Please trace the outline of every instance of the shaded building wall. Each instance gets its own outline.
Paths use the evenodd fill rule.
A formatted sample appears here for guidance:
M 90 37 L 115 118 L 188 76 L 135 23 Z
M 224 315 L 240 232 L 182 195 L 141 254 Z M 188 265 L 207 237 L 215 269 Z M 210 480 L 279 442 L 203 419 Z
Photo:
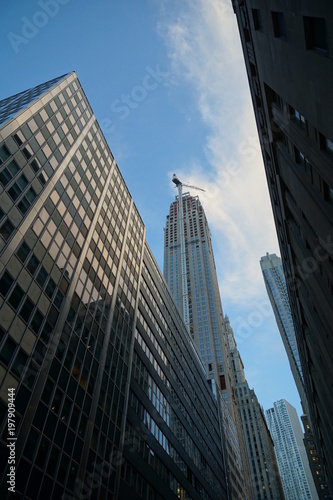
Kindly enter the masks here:
M 333 78 L 332 52 L 333 42 L 332 34 L 333 8 L 331 3 L 310 1 L 305 3 L 297 0 L 290 5 L 277 0 L 269 3 L 259 0 L 233 1 L 238 24 L 261 146 L 294 323 L 309 409 L 309 416 L 319 452 L 323 458 L 323 463 L 331 483 L 333 475 L 333 448 L 331 418 L 333 410 L 333 396 L 331 388 L 333 383 L 333 339 L 332 335 L 333 313 L 332 225 L 333 215 L 333 169 L 333 133 L 331 85 Z
M 301 417 L 304 429 L 304 434 L 303 441 L 306 452 L 310 468 L 314 482 L 317 494 L 320 500 L 331 498 L 328 494 L 328 487 L 326 479 L 319 455 L 317 451 L 314 439 L 307 416 L 304 413 Z

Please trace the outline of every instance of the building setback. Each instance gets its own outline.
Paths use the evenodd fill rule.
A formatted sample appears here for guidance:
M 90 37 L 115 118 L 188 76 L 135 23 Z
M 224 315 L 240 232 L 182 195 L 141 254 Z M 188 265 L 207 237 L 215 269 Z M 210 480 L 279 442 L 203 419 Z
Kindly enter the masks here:
M 206 373 L 145 239 L 145 228 L 75 73 L 71 73 L 0 102 L 0 326 L 1 498 L 24 498 L 28 500 L 70 498 L 227 499 L 219 410 L 206 379 Z M 14 391 L 15 399 L 15 494 L 9 491 L 9 463 L 7 404 L 9 388 Z
M 332 425 L 333 403 L 333 264 L 332 236 L 333 206 L 333 103 L 332 96 L 333 66 L 332 62 L 333 40 L 333 2 L 324 2 L 295 0 L 289 4 L 276 0 L 269 2 L 262 0 L 234 0 L 233 5 L 237 19 L 268 184 L 286 280 L 309 409 L 309 418 L 316 442 L 318 451 L 323 458 L 331 489 L 333 481 L 333 438 Z
M 296 409 L 285 400 L 281 400 L 274 403 L 272 408 L 266 411 L 266 419 L 274 442 L 276 455 L 283 487 L 286 499 L 291 500 L 316 500 L 318 497 L 312 477 L 303 442 L 303 436 Z
M 238 406 L 234 390 L 228 340 L 220 295 L 209 227 L 203 207 L 198 197 L 185 193 L 181 194 L 182 207 L 179 203 L 180 195 L 171 203 L 169 213 L 167 217 L 164 238 L 164 276 L 176 303 L 184 317 L 188 314 L 188 334 L 196 346 L 207 372 L 210 383 L 214 386 L 217 399 L 221 399 L 221 415 L 225 432 L 227 465 L 230 472 L 228 479 L 232 498 L 252 498 L 252 488 L 248 460 Z M 184 302 L 187 298 L 189 311 L 184 310 Z M 176 183 L 180 182 L 176 177 Z
M 230 325 L 229 318 L 225 315 L 225 322 L 227 330 L 230 349 L 234 386 L 240 412 L 249 463 L 254 496 L 255 500 L 268 499 L 277 500 L 285 498 L 284 494 L 274 449 L 274 444 L 267 426 L 263 410 L 259 403 L 254 390 L 250 389 L 244 373 L 244 366 L 235 340 L 233 331 Z

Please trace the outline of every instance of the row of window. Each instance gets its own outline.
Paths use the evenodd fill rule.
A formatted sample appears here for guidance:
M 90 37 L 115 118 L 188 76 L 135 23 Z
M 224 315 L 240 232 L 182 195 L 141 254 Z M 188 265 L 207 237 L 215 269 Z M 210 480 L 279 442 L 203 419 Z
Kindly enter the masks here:
M 155 420 L 146 409 L 134 393 L 131 393 L 130 398 L 130 402 L 131 406 L 155 438 L 176 464 L 183 474 L 186 474 L 188 467 L 176 450 L 157 424 Z M 213 475 L 204 458 L 198 450 L 199 456 L 197 461 L 192 454 L 192 458 L 203 475 L 209 483 L 211 488 L 216 494 L 218 498 L 222 497 L 222 489 L 220 484 Z M 200 492 L 202 498 L 208 499 L 209 497 L 207 493 L 197 479 L 194 482 Z M 186 444 L 182 438 L 182 436 L 176 433 L 177 439 L 181 444 L 186 450 Z M 182 428 L 178 426 L 178 431 Z
M 25 175 L 22 173 L 12 185 L 8 189 L 8 193 L 14 202 L 17 202 L 17 207 L 24 216 L 38 195 L 32 187 L 28 188 L 29 183 Z M 17 175 L 20 170 L 14 158 L 0 173 L 0 181 L 5 188 Z M 0 227 L 0 234 L 7 242 L 14 229 L 12 224 L 8 218 Z M 0 165 L 6 161 L 10 156 L 10 152 L 4 144 L 0 149 Z M 28 144 L 20 150 L 28 161 L 34 153 Z M 26 139 L 20 130 L 13 136 L 20 147 Z M 34 172 L 37 173 L 41 170 L 37 157 L 39 154 L 29 164 Z M 37 176 L 39 183 L 43 186 L 46 182 L 45 177 L 48 177 L 45 172 Z M 54 143 L 53 151 L 60 156 L 60 148 Z M 45 160 L 52 153 L 49 147 L 49 153 L 46 152 Z M 68 142 L 68 146 L 63 152 L 63 157 L 67 149 L 68 150 L 70 146 Z M 36 123 L 33 129 L 37 129 Z M 40 147 L 36 142 L 36 148 Z M 31 118 L 30 122 L 35 121 Z M 78 130 L 76 137 L 80 131 Z M 63 141 L 66 140 L 64 136 Z
M 125 446 L 130 447 L 130 451 L 136 451 L 151 468 L 161 481 L 166 484 L 173 493 L 177 494 L 178 498 L 187 499 L 191 498 L 187 492 L 161 460 L 156 453 L 147 443 L 144 439 L 143 435 L 138 432 L 128 421 L 126 427 L 126 433 Z M 203 492 L 201 484 L 198 488 L 202 494 Z M 196 483 L 196 479 L 193 475 L 193 482 Z M 188 468 L 189 474 L 190 476 L 190 472 Z
M 179 439 L 178 432 L 174 427 L 174 423 L 179 421 L 178 417 L 174 416 L 170 419 L 170 411 L 173 416 L 175 411 L 169 408 L 169 404 L 154 382 L 146 367 L 139 357 L 135 353 L 133 364 L 133 375 L 134 377 L 151 400 L 163 419 Z M 216 460 L 207 444 L 201 435 L 200 431 L 204 430 L 208 436 L 206 427 L 199 416 L 199 423 L 203 423 L 199 431 L 198 425 L 193 421 L 185 407 L 179 400 L 168 379 L 162 370 L 138 331 L 136 331 L 136 338 L 153 365 L 155 370 L 170 392 L 176 405 L 180 410 L 192 429 L 197 438 L 205 449 L 207 454 L 217 466 Z M 192 447 L 196 448 L 191 439 L 191 444 L 187 443 L 184 438 L 183 446 L 190 455 L 194 453 Z M 183 388 L 179 378 L 175 375 L 178 387 L 182 390 Z M 218 453 L 217 445 L 214 445 L 214 452 Z M 157 401 L 155 392 L 161 396 Z M 162 403 L 159 402 L 161 398 Z
M 303 170 L 310 184 L 314 183 L 314 174 L 311 162 L 290 140 L 280 127 L 274 123 L 275 131 L 277 131 L 281 140 L 284 144 L 289 152 L 293 157 L 295 161 Z M 308 123 L 305 117 L 298 111 L 283 101 L 281 97 L 272 90 L 267 87 L 267 93 L 271 96 L 272 102 L 275 102 L 282 113 L 295 120 L 305 131 L 308 136 Z M 320 177 L 320 186 L 324 200 L 333 205 L 333 186 Z M 332 155 L 333 151 L 333 143 L 327 138 L 323 134 L 319 133 L 319 146 L 321 150 L 325 151 L 328 155 Z M 317 171 L 316 174 L 318 176 Z
M 327 52 L 328 48 L 325 19 L 318 17 L 303 16 L 303 21 L 306 50 L 315 50 L 323 52 Z M 275 11 L 271 11 L 271 18 L 274 37 L 283 39 L 287 38 L 287 30 L 284 12 Z M 260 9 L 252 9 L 253 22 L 255 30 L 263 32 L 264 28 Z

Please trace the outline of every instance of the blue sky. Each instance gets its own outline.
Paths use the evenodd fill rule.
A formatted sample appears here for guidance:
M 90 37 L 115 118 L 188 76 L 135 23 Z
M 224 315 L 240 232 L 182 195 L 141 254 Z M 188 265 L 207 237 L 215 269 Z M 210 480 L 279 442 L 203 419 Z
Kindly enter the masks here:
M 171 179 L 174 171 L 183 182 L 206 189 L 204 193 L 190 190 L 191 194 L 200 196 L 210 226 L 224 312 L 229 316 L 243 361 L 249 385 L 254 388 L 264 409 L 270 408 L 276 400 L 285 398 L 301 413 L 299 399 L 262 279 L 259 260 L 267 252 L 279 254 L 278 247 L 242 52 L 235 17 L 229 0 L 99 0 L 95 2 L 88 0 L 18 0 L 14 2 L 2 2 L 2 22 L 0 28 L 2 75 L 0 82 L 0 100 L 67 72 L 75 70 L 138 208 L 146 226 L 146 236 L 159 265 L 163 266 L 163 230 L 169 207 L 176 194 Z

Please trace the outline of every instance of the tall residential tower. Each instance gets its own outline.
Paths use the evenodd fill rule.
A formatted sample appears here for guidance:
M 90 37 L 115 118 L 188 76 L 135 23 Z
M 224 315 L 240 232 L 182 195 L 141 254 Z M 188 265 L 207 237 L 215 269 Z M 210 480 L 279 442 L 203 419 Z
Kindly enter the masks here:
M 303 410 L 308 414 L 308 408 L 304 385 L 304 382 L 295 333 L 285 278 L 282 263 L 280 258 L 274 254 L 265 253 L 267 254 L 260 259 L 260 264 L 263 275 L 266 288 L 273 310 L 277 324 L 287 355 L 292 373 L 302 404 Z
M 310 469 L 303 442 L 303 436 L 298 416 L 295 408 L 285 400 L 281 400 L 274 403 L 273 408 L 266 411 L 266 419 L 274 442 L 276 455 L 283 487 L 286 499 L 291 500 L 318 500 L 318 498 Z
M 251 491 L 250 474 L 244 438 L 233 380 L 228 340 L 222 307 L 209 228 L 206 216 L 199 198 L 188 193 L 182 194 L 181 189 L 170 207 L 170 211 L 166 221 L 164 244 L 164 276 L 169 286 L 176 303 L 187 322 L 189 336 L 193 341 L 197 348 L 211 384 L 216 387 L 216 394 L 222 405 L 221 411 L 224 421 L 227 444 L 227 462 L 231 471 L 232 485 L 235 498 L 247 495 L 251 498 Z M 179 188 L 180 181 L 174 176 L 173 180 Z M 245 480 L 244 485 L 240 484 Z
M 310 434 L 311 430 L 308 415 L 309 410 L 300 360 L 289 300 L 282 263 L 280 258 L 273 254 L 266 253 L 266 256 L 261 258 L 260 263 L 268 295 L 273 309 L 277 324 L 286 352 L 290 365 L 291 370 L 301 401 L 302 406 L 304 413 L 301 420 L 307 423 L 304 427 L 305 434 Z M 313 457 L 309 457 L 311 470 L 313 471 L 313 478 L 317 485 L 318 475 L 320 473 L 320 479 L 319 492 L 327 494 L 328 489 L 327 480 L 324 479 L 325 473 L 322 467 L 322 460 L 318 453 L 312 436 L 311 450 L 316 456 L 316 470 L 313 469 Z

